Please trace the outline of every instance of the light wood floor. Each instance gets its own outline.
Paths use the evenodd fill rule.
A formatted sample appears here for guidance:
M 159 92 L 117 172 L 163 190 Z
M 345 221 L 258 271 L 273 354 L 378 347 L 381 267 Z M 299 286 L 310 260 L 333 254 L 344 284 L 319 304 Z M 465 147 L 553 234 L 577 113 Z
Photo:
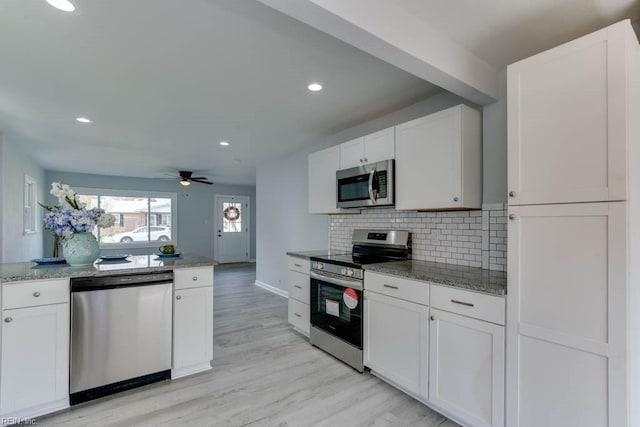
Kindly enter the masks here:
M 255 267 L 251 264 L 237 264 L 216 267 L 215 279 L 214 352 L 214 370 L 187 378 L 159 383 L 77 406 L 72 409 L 38 419 L 38 425 L 73 426 L 100 426 L 104 425 L 143 426 L 185 425 L 204 426 L 428 426 L 454 426 L 458 425 L 368 373 L 361 374 L 309 344 L 305 338 L 291 330 L 287 323 L 287 300 L 253 285 L 255 278 Z

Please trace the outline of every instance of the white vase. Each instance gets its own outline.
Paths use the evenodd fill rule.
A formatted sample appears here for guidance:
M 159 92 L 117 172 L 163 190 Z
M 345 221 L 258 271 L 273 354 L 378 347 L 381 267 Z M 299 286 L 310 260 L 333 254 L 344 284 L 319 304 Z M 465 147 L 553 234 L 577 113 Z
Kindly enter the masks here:
M 99 245 L 93 233 L 83 232 L 81 233 L 74 233 L 68 238 L 62 240 L 63 255 L 67 263 L 71 266 L 83 266 L 92 265 L 95 260 L 99 257 Z

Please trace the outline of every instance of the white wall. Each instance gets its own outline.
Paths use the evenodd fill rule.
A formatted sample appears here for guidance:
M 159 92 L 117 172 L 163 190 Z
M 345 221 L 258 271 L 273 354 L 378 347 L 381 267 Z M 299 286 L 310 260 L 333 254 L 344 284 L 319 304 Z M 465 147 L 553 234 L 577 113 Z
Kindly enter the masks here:
M 166 179 L 153 179 L 73 173 L 54 171 L 47 171 L 46 177 L 48 186 L 55 181 L 61 181 L 75 187 L 146 191 L 176 192 L 178 196 L 177 217 L 178 221 L 177 226 L 178 250 L 208 257 L 214 259 L 214 236 L 216 232 L 216 227 L 214 221 L 214 203 L 215 195 L 230 195 L 249 196 L 251 205 L 250 220 L 250 258 L 255 258 L 255 202 L 255 187 L 251 186 L 219 184 L 210 185 L 198 184 L 193 184 L 187 187 L 179 185 L 177 181 Z M 48 236 L 45 240 L 45 253 L 48 257 L 53 249 L 53 239 Z M 156 249 L 144 248 L 136 249 L 132 248 L 127 251 L 133 254 L 142 254 L 152 252 Z M 49 194 L 46 201 L 51 205 L 57 204 L 57 200 Z M 121 253 L 122 249 L 116 250 L 102 250 L 102 253 Z
M 307 158 L 309 153 L 410 120 L 465 102 L 455 95 L 445 92 L 405 108 L 307 145 L 306 149 L 257 167 L 256 195 L 257 201 L 257 262 L 256 281 L 287 291 L 287 264 L 286 251 L 317 250 L 328 249 L 329 224 L 327 215 L 308 215 Z
M 24 175 L 28 174 L 37 181 L 37 195 L 38 201 L 44 201 L 47 189 L 44 178 L 45 174 L 43 169 L 31 159 L 28 153 L 24 151 L 19 143 L 5 138 L 0 143 L 0 153 L 1 177 L 0 182 L 2 201 L 1 209 L 2 213 L 0 217 L 2 225 L 1 240 L 2 250 L 1 261 L 5 263 L 25 261 L 42 256 L 43 234 L 43 224 L 39 221 L 37 225 L 38 233 L 23 235 Z
M 483 107 L 483 202 L 486 204 L 505 203 L 507 196 L 507 85 L 506 68 L 499 73 L 499 101 Z

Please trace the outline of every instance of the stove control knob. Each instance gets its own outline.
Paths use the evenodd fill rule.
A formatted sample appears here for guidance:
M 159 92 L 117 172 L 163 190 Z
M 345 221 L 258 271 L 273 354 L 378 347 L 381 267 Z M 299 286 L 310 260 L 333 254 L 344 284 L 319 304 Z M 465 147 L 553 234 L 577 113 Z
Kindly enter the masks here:
M 354 270 L 350 268 L 346 269 L 346 275 L 349 276 L 353 276 L 354 274 Z
M 347 275 L 347 269 L 345 268 L 341 268 L 340 273 L 342 275 Z
M 324 264 L 322 263 L 316 263 L 315 268 L 319 270 L 323 270 L 324 268 Z

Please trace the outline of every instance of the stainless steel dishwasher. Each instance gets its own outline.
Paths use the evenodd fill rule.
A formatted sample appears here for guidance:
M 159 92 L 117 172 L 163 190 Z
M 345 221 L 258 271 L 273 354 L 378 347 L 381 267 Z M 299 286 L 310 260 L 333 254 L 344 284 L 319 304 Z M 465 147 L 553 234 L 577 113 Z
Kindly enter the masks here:
M 170 379 L 172 330 L 172 302 L 173 272 L 133 275 L 80 278 L 71 280 L 71 344 L 70 367 L 70 400 L 72 405 L 161 380 Z

